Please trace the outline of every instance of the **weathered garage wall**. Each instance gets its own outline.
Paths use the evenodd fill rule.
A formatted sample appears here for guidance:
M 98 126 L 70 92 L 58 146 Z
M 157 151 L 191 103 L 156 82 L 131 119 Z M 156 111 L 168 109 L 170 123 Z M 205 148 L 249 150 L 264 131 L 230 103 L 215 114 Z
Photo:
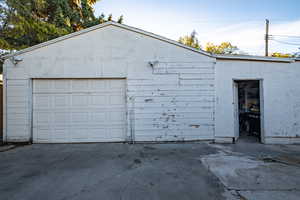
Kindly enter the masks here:
M 163 141 L 186 140 L 213 139 L 214 127 L 214 63 L 210 61 L 199 61 L 197 62 L 163 62 L 159 63 L 144 77 L 128 78 L 128 94 L 131 102 L 129 110 L 133 110 L 135 128 L 135 141 Z
M 128 140 L 132 134 L 135 140 L 140 141 L 192 140 L 197 139 L 214 139 L 214 103 L 215 59 L 154 38 L 117 27 L 112 24 L 103 28 L 65 40 L 19 55 L 23 60 L 15 66 L 10 60 L 6 60 L 5 65 L 6 108 L 5 137 L 6 141 L 29 141 L 31 137 L 32 83 L 32 78 L 127 78 L 128 129 Z M 149 61 L 159 61 L 153 68 L 149 65 Z
M 14 66 L 9 59 L 5 61 L 3 74 L 4 72 L 3 89 L 4 87 L 3 106 L 3 141 L 12 142 L 18 141 L 19 142 L 24 142 L 29 141 L 30 135 L 30 128 L 31 120 L 30 122 L 31 111 L 29 106 L 30 102 L 30 97 L 31 93 L 30 88 L 30 80 L 25 76 L 23 72 L 23 68 L 19 67 L 14 68 Z
M 300 143 L 300 84 L 299 80 L 300 74 L 300 62 L 289 63 L 267 62 L 255 62 L 231 60 L 217 60 L 216 69 L 216 133 L 215 137 L 220 140 L 234 137 L 234 126 L 233 83 L 233 79 L 263 79 L 263 97 L 264 103 L 263 107 L 264 119 L 264 125 L 265 143 Z

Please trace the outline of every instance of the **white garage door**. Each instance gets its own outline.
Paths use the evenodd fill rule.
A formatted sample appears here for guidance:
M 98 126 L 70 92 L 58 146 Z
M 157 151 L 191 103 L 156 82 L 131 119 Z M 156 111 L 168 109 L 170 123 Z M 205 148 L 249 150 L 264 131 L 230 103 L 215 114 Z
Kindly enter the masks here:
M 53 143 L 84 142 L 114 142 L 125 141 L 126 130 L 125 83 L 125 79 L 37 79 L 33 81 L 33 141 L 37 143 Z

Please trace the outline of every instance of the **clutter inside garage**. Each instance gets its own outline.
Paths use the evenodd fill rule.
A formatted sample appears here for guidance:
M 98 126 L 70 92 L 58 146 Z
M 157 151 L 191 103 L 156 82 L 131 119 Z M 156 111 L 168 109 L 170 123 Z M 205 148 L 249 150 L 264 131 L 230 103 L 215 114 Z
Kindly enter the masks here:
M 238 81 L 238 99 L 239 121 L 239 126 L 240 136 L 241 138 L 250 137 L 254 137 L 258 138 L 259 141 L 260 139 L 260 128 L 261 130 L 260 120 L 261 116 L 260 115 L 260 103 L 259 84 L 259 80 L 248 80 L 244 81 Z

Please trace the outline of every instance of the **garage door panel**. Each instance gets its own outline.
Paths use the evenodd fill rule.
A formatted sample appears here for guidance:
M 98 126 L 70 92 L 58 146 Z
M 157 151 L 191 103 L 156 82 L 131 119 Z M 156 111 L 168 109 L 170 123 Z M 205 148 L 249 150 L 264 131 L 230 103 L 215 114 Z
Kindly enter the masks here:
M 98 92 L 103 93 L 104 91 L 104 94 L 107 90 L 107 88 L 108 82 L 102 82 L 102 84 L 100 84 L 99 85 L 98 80 L 90 80 L 90 86 L 91 92 Z
M 33 93 L 49 92 L 51 89 L 51 82 L 36 80 L 35 79 L 35 84 L 33 86 Z
M 51 122 L 53 126 L 56 125 L 56 126 L 61 125 L 65 125 L 69 123 L 70 123 L 70 113 L 68 113 L 67 109 L 65 112 L 61 111 L 53 111 L 52 115 L 53 117 L 53 121 Z
M 43 124 L 51 124 L 51 114 L 50 116 L 48 112 L 38 112 L 35 116 L 34 114 L 34 119 L 33 117 L 34 123 L 42 125 Z
M 95 123 L 101 121 L 105 121 L 107 119 L 106 115 L 107 115 L 106 113 L 102 111 L 103 112 L 96 112 L 98 111 L 94 112 L 91 114 L 91 123 Z
M 110 105 L 123 105 L 123 99 L 124 97 L 120 95 L 110 95 L 109 98 L 110 101 Z
M 90 129 L 86 130 L 85 128 L 71 128 L 70 131 L 70 135 L 71 139 L 83 139 L 81 140 L 89 139 L 87 133 L 89 130 Z
M 71 84 L 71 80 L 61 79 L 62 80 L 57 79 L 59 80 L 55 80 L 50 83 L 50 85 L 54 86 L 50 89 L 53 89 L 49 92 L 55 93 L 64 92 L 70 92 Z
M 119 113 L 121 112 L 117 111 L 113 111 L 109 113 L 109 119 L 108 117 L 109 121 L 117 122 L 121 122 L 120 123 L 124 122 L 125 118 L 125 115 L 120 115 Z
M 68 134 L 66 134 L 65 129 L 63 127 L 59 128 L 61 127 L 56 127 L 56 128 L 52 130 L 52 140 L 63 140 L 61 139 L 67 140 L 68 136 Z
M 89 119 L 89 113 L 87 112 L 72 112 L 71 115 L 71 123 L 77 123 L 88 124 L 90 122 Z
M 86 107 L 90 106 L 89 105 L 89 100 L 88 102 L 89 96 L 86 96 L 90 94 L 83 94 L 81 95 L 72 95 L 71 98 L 71 105 L 70 103 L 71 108 Z
M 72 80 L 71 87 L 71 91 L 74 92 L 86 92 L 86 91 L 89 87 L 89 80 L 85 80 L 81 79 L 82 80 Z
M 97 106 L 106 105 L 109 103 L 109 96 L 104 94 L 100 95 L 94 95 L 90 96 L 91 100 L 91 105 L 97 107 Z
M 109 136 L 113 138 L 119 138 L 120 136 L 124 131 L 124 129 L 120 127 L 121 128 L 112 128 L 109 133 Z
M 108 130 L 105 128 L 91 128 L 89 132 L 89 136 L 91 139 L 98 140 L 106 140 L 109 138 L 107 137 L 108 133 L 107 135 Z
M 51 97 L 50 97 L 47 95 L 38 95 L 34 96 L 34 97 L 33 101 L 36 102 L 34 108 L 35 109 L 50 109 L 51 107 Z
M 38 94 L 34 94 L 34 98 L 33 101 L 35 102 L 34 109 L 59 109 L 68 108 L 70 103 L 70 97 L 62 94 L 50 94 L 52 95 L 46 94 L 42 94 L 36 93 Z
M 34 142 L 48 143 L 73 142 L 97 142 L 120 141 L 125 141 L 126 123 L 125 90 L 125 80 L 119 79 L 79 79 L 45 80 L 39 79 L 33 81 L 33 128 Z
M 120 91 L 124 90 L 125 86 L 122 82 L 108 82 L 109 88 L 110 89 L 114 91 Z
M 51 127 L 44 126 L 46 127 L 37 127 L 34 129 L 36 132 L 36 133 L 38 132 L 38 134 L 36 134 L 36 136 L 37 140 L 50 140 L 48 139 L 52 137 L 52 133 L 50 132 L 52 132 Z
M 53 100 L 50 100 L 50 104 L 52 107 L 53 109 L 57 109 L 68 108 L 70 104 L 70 97 L 67 95 L 59 94 L 61 95 L 55 95 L 49 96 L 53 98 Z M 53 104 L 51 105 L 51 101 L 53 101 Z

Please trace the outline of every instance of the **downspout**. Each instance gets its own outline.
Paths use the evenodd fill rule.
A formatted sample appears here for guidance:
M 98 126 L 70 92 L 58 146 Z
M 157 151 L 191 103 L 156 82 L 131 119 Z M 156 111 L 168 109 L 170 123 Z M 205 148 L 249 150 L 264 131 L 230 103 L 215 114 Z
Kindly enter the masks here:
M 131 103 L 132 105 L 130 111 L 130 142 L 131 144 L 135 144 L 135 128 L 134 130 L 135 124 L 135 98 L 133 97 L 129 98 L 131 99 Z
M 3 137 L 2 138 L 2 142 L 5 143 L 8 141 L 7 130 L 7 87 L 6 70 L 7 70 L 5 66 L 5 59 L 1 58 L 1 61 L 3 61 L 3 66 L 2 64 L 3 70 L 2 68 L 3 82 L 3 106 L 2 104 L 3 110 L 2 116 L 3 118 L 3 128 L 2 133 Z
M 29 141 L 32 145 L 33 143 L 33 79 L 28 79 L 29 83 L 28 88 L 28 92 L 29 96 L 27 97 L 29 98 L 28 101 L 28 108 L 29 116 L 28 120 L 30 136 L 29 134 Z
M 214 73 L 214 95 L 215 101 L 213 111 L 213 119 L 214 123 L 213 130 L 213 141 L 215 140 L 216 132 L 216 116 L 215 118 L 216 113 L 216 109 L 218 102 L 218 97 L 216 91 L 217 82 L 216 77 L 217 77 L 216 72 L 217 59 L 215 58 L 214 58 L 215 60 L 213 61 Z

